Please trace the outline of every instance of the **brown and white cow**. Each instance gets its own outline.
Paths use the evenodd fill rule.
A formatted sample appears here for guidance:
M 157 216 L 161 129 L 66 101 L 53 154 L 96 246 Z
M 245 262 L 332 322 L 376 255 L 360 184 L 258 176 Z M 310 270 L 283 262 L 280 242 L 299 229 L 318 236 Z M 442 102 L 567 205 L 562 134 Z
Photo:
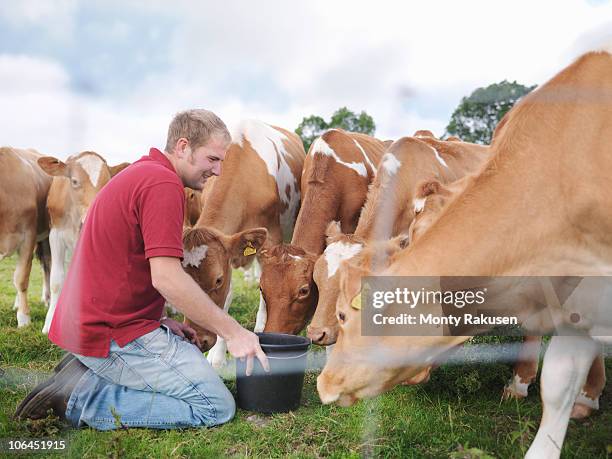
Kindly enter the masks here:
M 290 239 L 300 205 L 300 184 L 305 155 L 301 139 L 295 133 L 255 120 L 245 120 L 240 123 L 232 134 L 232 141 L 223 163 L 221 176 L 208 179 L 202 194 L 203 207 L 196 228 L 204 227 L 218 231 L 226 235 L 234 235 L 251 228 L 264 228 L 268 231 L 265 246 L 279 244 Z M 224 339 L 218 339 L 207 358 L 216 369 L 224 364 L 226 353 L 226 345 Z M 262 251 L 254 247 L 248 249 L 248 255 L 233 263 L 233 267 L 243 267 L 253 262 Z M 231 302 L 231 285 L 221 303 L 227 311 Z
M 38 163 L 43 170 L 53 178 L 47 199 L 47 204 L 50 220 L 50 230 L 49 237 L 51 252 L 51 298 L 42 333 L 48 333 L 65 276 L 67 264 L 70 260 L 89 207 L 96 195 L 111 178 L 130 164 L 125 162 L 112 167 L 97 153 L 90 151 L 85 151 L 78 154 L 71 156 L 64 162 L 54 157 L 47 156 L 38 159 Z
M 468 143 L 451 143 L 435 139 L 430 131 L 416 131 L 415 137 L 404 137 L 393 143 L 386 152 L 378 168 L 375 180 L 369 190 L 354 236 L 344 234 L 332 224 L 327 230 L 327 247 L 315 264 L 314 277 L 319 293 L 318 303 L 311 323 L 308 327 L 308 336 L 318 345 L 329 345 L 335 343 L 338 327 L 335 310 L 339 286 L 337 271 L 340 262 L 357 257 L 367 244 L 377 241 L 384 241 L 393 236 L 408 232 L 416 214 L 421 211 L 423 204 L 421 187 L 423 182 L 449 183 L 477 170 L 489 156 L 489 147 Z M 306 317 L 302 317 L 301 325 L 305 327 Z
M 280 245 L 267 250 L 260 259 L 262 266 L 260 285 L 263 297 L 256 327 L 256 331 L 277 332 L 298 334 L 313 313 L 317 302 L 318 292 L 313 280 L 313 272 L 315 261 L 325 248 L 325 229 L 331 221 L 338 220 L 344 232 L 352 232 L 356 227 L 367 193 L 368 187 L 375 177 L 376 169 L 385 147 L 384 143 L 367 135 L 333 129 L 326 132 L 312 144 L 306 159 L 302 179 L 302 203 L 290 245 Z
M 13 279 L 16 292 L 14 307 L 17 311 L 17 323 L 19 328 L 30 324 L 30 311 L 27 299 L 27 292 L 34 250 L 39 245 L 37 253 L 44 255 L 41 260 L 44 276 L 43 301 L 48 301 L 49 276 L 48 249 L 49 222 L 46 207 L 46 199 L 51 183 L 51 178 L 38 166 L 37 161 L 41 156 L 37 151 L 2 147 L 0 151 L 0 260 L 16 252 L 18 256 Z
M 380 274 L 402 276 L 514 276 L 584 276 L 587 284 L 594 280 L 593 276 L 609 276 L 612 272 L 612 162 L 612 131 L 603 127 L 612 125 L 612 55 L 608 52 L 587 53 L 517 104 L 510 112 L 501 135 L 493 143 L 493 157 L 477 177 L 469 181 L 464 190 L 452 199 L 429 229 L 414 243 L 391 259 L 390 266 Z M 338 318 L 341 324 L 337 344 L 317 382 L 320 397 L 326 403 L 352 404 L 358 398 L 374 396 L 423 371 L 440 353 L 465 341 L 467 336 L 393 337 L 365 337 L 360 332 L 361 313 L 349 305 L 360 289 L 360 273 L 345 267 L 341 272 L 341 295 L 337 305 Z M 609 303 L 575 302 L 570 304 L 578 319 L 564 323 L 564 328 L 579 327 L 583 332 L 574 336 L 553 336 L 546 352 L 541 378 L 543 414 L 539 430 L 527 454 L 528 458 L 559 457 L 573 405 L 601 348 L 600 341 L 612 342 L 612 310 Z M 523 304 L 517 304 L 517 314 L 528 313 Z M 545 305 L 553 307 L 550 296 L 546 296 Z M 383 355 L 386 359 L 372 360 L 367 357 Z

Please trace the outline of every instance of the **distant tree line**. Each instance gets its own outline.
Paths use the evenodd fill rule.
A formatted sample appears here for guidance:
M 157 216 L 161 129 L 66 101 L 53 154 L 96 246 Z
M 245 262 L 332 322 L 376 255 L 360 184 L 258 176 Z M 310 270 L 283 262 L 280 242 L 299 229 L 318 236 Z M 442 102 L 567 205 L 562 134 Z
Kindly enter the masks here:
M 504 81 L 474 90 L 470 95 L 463 98 L 453 113 L 443 137 L 454 135 L 465 141 L 483 144 L 489 144 L 496 126 L 501 119 L 513 106 L 519 99 L 533 90 L 535 86 L 525 86 L 515 81 L 511 82 Z M 374 135 L 376 127 L 373 118 L 364 111 L 357 114 L 346 107 L 342 107 L 336 110 L 329 121 L 318 115 L 312 115 L 304 118 L 298 126 L 295 131 L 302 139 L 306 152 L 317 137 L 330 128 L 340 128 L 348 131 Z M 426 125 L 420 129 L 428 129 Z

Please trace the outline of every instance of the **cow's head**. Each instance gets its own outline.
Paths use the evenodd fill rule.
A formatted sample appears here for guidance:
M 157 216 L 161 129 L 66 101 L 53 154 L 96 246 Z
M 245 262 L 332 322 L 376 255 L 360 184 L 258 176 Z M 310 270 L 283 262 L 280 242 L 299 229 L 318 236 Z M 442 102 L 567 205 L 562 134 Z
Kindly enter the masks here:
M 404 234 L 387 241 L 376 241 L 368 243 L 362 239 L 353 235 L 346 235 L 341 233 L 339 228 L 332 223 L 327 230 L 327 248 L 315 265 L 314 278 L 319 290 L 319 299 L 314 316 L 308 328 L 308 337 L 312 339 L 314 343 L 321 345 L 330 345 L 336 342 L 339 329 L 336 311 L 336 306 L 340 292 L 340 280 L 339 269 L 342 264 L 348 264 L 359 267 L 368 271 L 372 270 L 377 271 L 387 266 L 391 256 L 407 246 L 408 238 Z
M 361 278 L 372 274 L 369 270 L 344 262 L 340 268 L 340 291 L 336 308 L 339 330 L 337 342 L 322 372 L 317 379 L 317 389 L 323 403 L 337 403 L 343 406 L 349 406 L 359 399 L 372 397 L 390 389 L 401 382 L 415 384 L 427 379 L 432 365 L 438 356 L 464 341 L 466 337 L 440 336 L 361 336 L 361 307 L 373 307 L 361 302 Z
M 307 330 L 308 337 L 315 343 L 321 345 L 329 345 L 335 343 L 338 329 L 335 310 L 339 291 L 339 282 L 338 269 L 342 261 L 351 260 L 359 255 L 365 244 L 364 240 L 354 235 L 342 234 L 339 222 L 331 222 L 326 229 L 326 242 L 327 246 L 324 252 L 317 260 L 314 267 L 313 277 L 318 289 L 319 295 L 314 316 Z
M 54 157 L 47 156 L 38 159 L 39 166 L 49 175 L 65 179 L 69 182 L 66 187 L 69 199 L 72 204 L 81 224 L 84 220 L 88 209 L 96 195 L 106 184 L 111 178 L 129 165 L 129 163 L 122 163 L 111 168 L 99 154 L 90 151 L 86 151 L 70 157 L 64 162 Z
M 316 256 L 296 246 L 282 244 L 263 251 L 262 255 L 259 259 L 262 269 L 260 280 L 260 289 L 266 304 L 267 319 L 264 331 L 292 334 L 297 334 L 303 329 L 313 313 L 318 299 L 318 292 L 313 280 L 313 272 Z
M 267 236 L 267 230 L 263 228 L 250 229 L 231 235 L 226 235 L 215 229 L 204 227 L 186 228 L 183 234 L 184 256 L 182 264 L 185 270 L 219 307 L 223 307 L 230 288 L 231 274 L 231 266 L 238 267 L 247 263 L 263 245 Z M 201 342 L 203 352 L 209 349 L 216 343 L 216 335 L 185 318 L 185 322 L 195 329 Z

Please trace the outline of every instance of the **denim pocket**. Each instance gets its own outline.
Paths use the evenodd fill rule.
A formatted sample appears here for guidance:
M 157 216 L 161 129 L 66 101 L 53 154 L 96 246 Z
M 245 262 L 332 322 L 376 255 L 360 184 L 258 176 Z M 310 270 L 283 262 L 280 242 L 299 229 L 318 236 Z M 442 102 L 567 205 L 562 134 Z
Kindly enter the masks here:
M 134 340 L 134 341 L 142 350 L 150 355 L 163 359 L 170 358 L 173 351 L 176 348 L 175 337 L 170 329 L 162 324 L 160 328 L 152 332 Z

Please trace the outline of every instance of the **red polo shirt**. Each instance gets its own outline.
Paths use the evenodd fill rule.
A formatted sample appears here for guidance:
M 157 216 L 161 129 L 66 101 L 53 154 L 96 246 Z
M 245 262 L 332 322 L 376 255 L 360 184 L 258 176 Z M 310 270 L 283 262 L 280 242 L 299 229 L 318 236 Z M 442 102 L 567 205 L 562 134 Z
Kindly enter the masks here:
M 49 340 L 71 352 L 94 357 L 108 357 L 111 338 L 122 347 L 131 341 L 159 327 L 165 301 L 152 284 L 148 258 L 162 256 L 183 258 L 182 231 L 184 208 L 184 193 L 182 183 L 168 159 L 159 150 L 152 148 L 149 153 L 114 177 L 98 194 L 90 207 L 61 292 L 49 333 Z

